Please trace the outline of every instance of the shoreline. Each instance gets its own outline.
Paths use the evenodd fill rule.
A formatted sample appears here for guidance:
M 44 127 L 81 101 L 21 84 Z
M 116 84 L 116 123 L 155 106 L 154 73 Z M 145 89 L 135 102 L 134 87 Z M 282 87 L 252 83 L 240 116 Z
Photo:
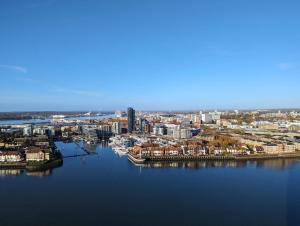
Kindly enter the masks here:
M 175 161 L 208 161 L 212 160 L 231 161 L 245 161 L 254 160 L 252 161 L 258 160 L 279 159 L 284 159 L 299 158 L 300 160 L 300 152 L 297 151 L 296 153 L 279 154 L 269 155 L 261 155 L 239 156 L 215 156 L 211 155 L 201 156 L 156 156 L 158 157 L 153 156 L 140 159 L 138 156 L 134 156 L 130 154 L 128 154 L 128 159 L 134 162 L 135 163 L 141 164 L 146 162 Z
M 0 163 L 0 169 L 17 169 L 29 171 L 37 171 L 51 169 L 59 167 L 63 165 L 63 159 L 61 158 L 57 158 L 46 162 L 38 163 L 40 162 L 33 163 L 29 163 L 24 161 L 20 162 L 4 163 Z

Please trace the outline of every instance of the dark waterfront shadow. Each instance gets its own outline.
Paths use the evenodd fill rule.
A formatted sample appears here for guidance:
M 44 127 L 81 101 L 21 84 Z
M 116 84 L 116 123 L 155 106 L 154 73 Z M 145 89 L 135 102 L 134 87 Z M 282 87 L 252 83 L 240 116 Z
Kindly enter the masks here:
M 299 169 L 300 159 L 270 159 L 272 160 L 240 161 L 193 161 L 153 162 L 149 162 L 142 164 L 134 164 L 130 161 L 127 162 L 133 166 L 131 167 L 139 167 L 141 174 L 143 170 L 155 169 L 164 170 L 176 169 L 191 170 L 202 170 L 216 168 L 223 168 L 225 169 L 230 168 L 235 169 L 252 168 L 254 171 L 259 170 L 264 174 L 263 170 L 268 170 L 274 174 L 274 180 L 278 179 L 278 183 L 275 188 L 271 186 L 263 188 L 269 190 L 269 194 L 265 194 L 272 196 L 276 189 L 282 192 L 277 195 L 272 202 L 283 203 L 275 207 L 280 210 L 280 216 L 282 216 L 282 221 L 275 225 L 290 226 L 300 226 L 300 185 L 299 181 L 300 177 L 300 173 Z
M 4 168 L 0 169 L 0 178 L 3 177 L 16 177 L 26 175 L 24 176 L 37 177 L 47 177 L 52 175 L 54 169 L 55 170 L 57 168 L 63 167 L 63 161 L 57 163 L 53 163 L 49 165 L 41 166 L 40 169 L 33 170 L 21 169 L 6 169 Z
M 300 209 L 300 185 L 299 181 L 300 177 L 300 171 L 297 169 L 293 170 L 292 170 L 288 173 L 286 187 L 287 185 L 286 196 L 286 206 L 287 212 L 286 210 L 287 225 L 290 226 L 299 226 L 300 224 L 300 213 L 299 215 Z
M 218 160 L 218 161 L 213 160 L 193 161 L 150 161 L 143 164 L 135 164 L 130 161 L 128 162 L 133 165 L 146 168 L 158 168 L 162 169 L 164 168 L 168 169 L 173 168 L 194 169 L 217 168 L 238 168 L 253 167 L 259 169 L 267 169 L 284 170 L 292 167 L 300 163 L 300 159 L 274 159 L 272 160 L 261 160 L 251 161 L 253 160 L 245 161 L 236 161 L 226 160 L 222 161 Z

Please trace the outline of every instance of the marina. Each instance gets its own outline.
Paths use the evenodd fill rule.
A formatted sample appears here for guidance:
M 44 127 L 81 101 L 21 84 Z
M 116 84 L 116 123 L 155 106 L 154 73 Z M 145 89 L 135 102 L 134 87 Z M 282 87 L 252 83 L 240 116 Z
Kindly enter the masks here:
M 112 149 L 114 151 L 120 156 L 124 156 L 128 154 L 129 149 L 130 145 L 130 141 L 129 141 L 126 139 L 119 136 L 115 136 L 117 137 L 113 137 L 109 138 L 109 142 L 108 144 Z

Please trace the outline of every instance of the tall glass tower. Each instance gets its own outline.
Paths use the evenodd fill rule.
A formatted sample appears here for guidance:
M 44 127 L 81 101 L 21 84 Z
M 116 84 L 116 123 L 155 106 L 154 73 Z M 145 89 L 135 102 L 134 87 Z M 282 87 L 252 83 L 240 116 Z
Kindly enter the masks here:
M 132 133 L 135 129 L 135 111 L 134 109 L 130 107 L 131 108 L 128 108 L 127 116 L 128 122 L 128 133 Z

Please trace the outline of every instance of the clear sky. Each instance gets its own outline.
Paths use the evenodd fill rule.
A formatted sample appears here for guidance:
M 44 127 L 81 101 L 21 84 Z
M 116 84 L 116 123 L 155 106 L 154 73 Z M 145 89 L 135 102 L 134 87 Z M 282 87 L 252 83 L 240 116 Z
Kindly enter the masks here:
M 123 109 L 129 106 L 146 110 L 190 110 L 235 108 L 233 109 L 254 108 L 300 108 L 300 1 L 292 0 L 137 0 L 0 0 L 0 111 L 39 110 L 106 110 Z

